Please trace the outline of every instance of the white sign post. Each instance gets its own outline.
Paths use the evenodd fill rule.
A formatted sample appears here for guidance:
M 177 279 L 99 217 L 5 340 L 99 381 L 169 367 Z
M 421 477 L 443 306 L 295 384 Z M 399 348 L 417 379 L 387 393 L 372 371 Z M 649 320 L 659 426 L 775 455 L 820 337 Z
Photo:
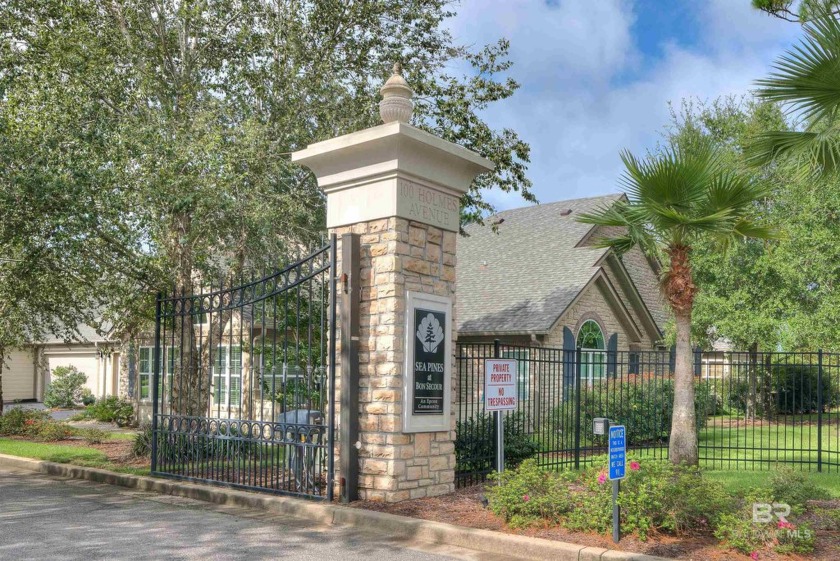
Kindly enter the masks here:
M 497 452 L 496 456 L 497 472 L 501 474 L 504 470 L 504 429 L 502 412 L 517 409 L 517 365 L 515 359 L 485 359 L 485 390 L 484 395 L 485 411 L 493 411 L 495 416 L 497 439 Z

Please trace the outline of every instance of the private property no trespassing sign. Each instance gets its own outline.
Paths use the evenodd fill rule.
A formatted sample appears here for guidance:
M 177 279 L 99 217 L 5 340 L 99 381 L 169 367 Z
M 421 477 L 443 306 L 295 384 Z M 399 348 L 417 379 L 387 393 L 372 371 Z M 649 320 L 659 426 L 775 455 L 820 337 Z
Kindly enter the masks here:
M 516 370 L 517 366 L 515 359 L 486 359 L 485 364 L 485 411 L 496 411 L 515 410 L 517 406 L 517 395 L 516 388 L 517 374 Z

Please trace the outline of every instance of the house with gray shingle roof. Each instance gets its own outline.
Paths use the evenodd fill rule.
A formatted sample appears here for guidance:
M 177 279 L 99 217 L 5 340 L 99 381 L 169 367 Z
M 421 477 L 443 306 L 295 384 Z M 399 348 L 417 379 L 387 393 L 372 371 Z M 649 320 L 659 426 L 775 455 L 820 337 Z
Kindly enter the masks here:
M 11 350 L 4 365 L 2 374 L 3 398 L 5 402 L 26 401 L 42 401 L 46 387 L 50 384 L 53 370 L 61 366 L 74 366 L 87 377 L 84 387 L 96 398 L 118 395 L 121 365 L 120 354 L 120 342 L 110 335 L 110 324 L 97 327 L 82 324 L 78 326 L 74 338 L 70 339 L 63 334 L 47 333 L 30 344 Z
M 651 350 L 659 346 L 667 316 L 658 288 L 658 266 L 636 249 L 620 256 L 612 250 L 596 247 L 596 241 L 607 231 L 576 221 L 580 215 L 614 203 L 624 195 L 616 194 L 538 205 L 504 211 L 490 218 L 484 226 L 467 226 L 466 235 L 458 239 L 457 298 L 456 318 L 459 342 L 501 340 L 510 343 L 568 348 L 572 345 L 582 348 L 594 346 L 620 351 Z

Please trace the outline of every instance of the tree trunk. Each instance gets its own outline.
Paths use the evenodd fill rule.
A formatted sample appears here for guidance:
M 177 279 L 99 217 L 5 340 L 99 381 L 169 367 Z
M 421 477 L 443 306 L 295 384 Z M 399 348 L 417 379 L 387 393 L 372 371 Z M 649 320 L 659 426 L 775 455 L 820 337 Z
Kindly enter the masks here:
M 672 463 L 679 464 L 697 465 L 699 460 L 696 424 L 693 354 L 690 343 L 691 317 L 696 288 L 693 282 L 689 257 L 691 249 L 686 246 L 674 246 L 669 249 L 670 264 L 663 283 L 663 291 L 675 317 L 676 337 L 673 415 L 669 443 L 669 456 Z
M 691 316 L 690 312 L 682 312 L 675 315 L 676 333 L 676 357 L 674 377 L 674 395 L 673 412 L 669 444 L 669 455 L 673 464 L 685 463 L 689 465 L 698 465 L 698 445 L 696 427 L 695 396 L 694 377 L 690 342 Z
M 195 324 L 198 314 L 192 309 L 190 297 L 194 292 L 193 279 L 193 253 L 188 241 L 192 223 L 188 212 L 175 217 L 171 233 L 171 254 L 176 264 L 177 295 L 181 300 L 183 307 L 176 316 L 173 327 L 176 331 L 175 339 L 179 345 L 174 363 L 172 382 L 170 408 L 175 415 L 206 417 L 210 406 L 210 382 L 202 379 L 202 370 L 199 366 L 199 352 Z M 161 360 L 161 367 L 169 368 L 169 360 Z M 161 357 L 167 348 L 166 343 L 161 341 Z

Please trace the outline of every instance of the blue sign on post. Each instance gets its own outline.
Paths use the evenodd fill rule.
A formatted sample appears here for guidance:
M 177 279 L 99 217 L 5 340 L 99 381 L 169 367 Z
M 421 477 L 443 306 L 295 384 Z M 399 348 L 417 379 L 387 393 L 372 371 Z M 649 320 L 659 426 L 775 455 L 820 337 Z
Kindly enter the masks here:
M 625 426 L 621 425 L 609 427 L 609 480 L 619 480 L 625 478 L 626 456 L 626 435 Z

